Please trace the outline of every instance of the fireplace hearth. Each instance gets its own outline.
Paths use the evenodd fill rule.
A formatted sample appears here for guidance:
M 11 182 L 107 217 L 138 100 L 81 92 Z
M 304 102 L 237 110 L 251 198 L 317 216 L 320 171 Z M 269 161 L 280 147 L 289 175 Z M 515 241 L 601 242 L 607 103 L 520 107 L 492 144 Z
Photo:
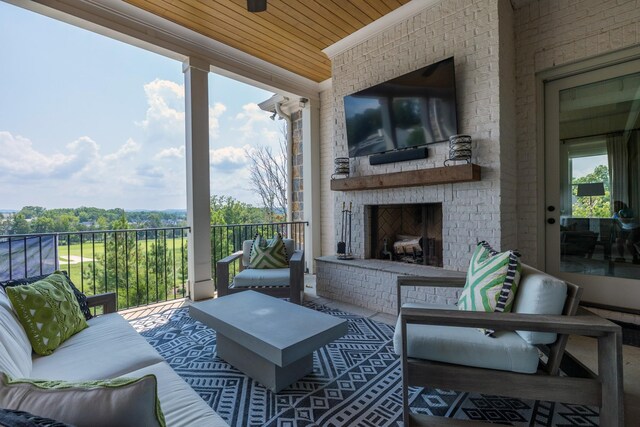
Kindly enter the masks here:
M 367 251 L 364 258 L 379 259 L 408 263 L 442 267 L 443 263 L 442 238 L 442 203 L 429 203 L 427 204 L 410 204 L 372 205 L 366 206 L 368 230 L 365 234 L 368 238 Z

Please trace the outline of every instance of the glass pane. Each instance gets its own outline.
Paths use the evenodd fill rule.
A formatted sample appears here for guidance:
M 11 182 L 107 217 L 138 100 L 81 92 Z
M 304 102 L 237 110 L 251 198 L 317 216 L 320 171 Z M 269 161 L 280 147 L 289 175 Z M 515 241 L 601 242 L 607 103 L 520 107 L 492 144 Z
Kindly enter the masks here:
M 595 275 L 640 279 L 640 72 L 620 77 L 560 91 L 560 154 L 561 271 Z

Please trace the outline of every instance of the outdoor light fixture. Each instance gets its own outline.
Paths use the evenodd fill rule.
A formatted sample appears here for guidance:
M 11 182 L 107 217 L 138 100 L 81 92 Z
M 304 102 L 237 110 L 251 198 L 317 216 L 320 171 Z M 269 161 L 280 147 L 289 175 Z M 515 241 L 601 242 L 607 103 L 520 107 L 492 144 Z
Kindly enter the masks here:
M 267 5 L 267 0 L 247 0 L 247 10 L 250 12 L 261 12 L 266 11 Z

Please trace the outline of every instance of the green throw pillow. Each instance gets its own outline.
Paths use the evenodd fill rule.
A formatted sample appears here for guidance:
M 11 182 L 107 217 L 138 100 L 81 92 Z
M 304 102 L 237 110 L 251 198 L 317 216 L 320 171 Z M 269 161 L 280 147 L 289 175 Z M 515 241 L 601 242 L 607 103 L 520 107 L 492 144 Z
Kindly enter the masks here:
M 272 240 L 268 241 L 262 237 L 258 232 L 251 247 L 249 268 L 258 269 L 267 269 L 284 268 L 288 267 L 286 249 L 280 233 L 276 234 Z
M 138 378 L 121 378 L 75 382 L 53 380 L 14 379 L 3 373 L 0 377 L 0 407 L 28 412 L 79 427 L 108 427 L 112 426 L 125 427 L 147 426 L 152 427 L 165 427 L 166 423 L 158 400 L 157 381 L 156 376 L 151 374 Z
M 481 241 L 477 246 L 472 256 L 467 274 L 466 283 L 458 302 L 458 310 L 493 312 L 510 312 L 519 283 L 521 271 L 520 256 L 518 252 L 512 250 L 499 253 L 493 250 L 487 242 Z M 484 330 L 486 335 L 492 335 L 494 330 Z
M 40 355 L 49 355 L 61 344 L 70 337 L 88 326 L 68 279 L 63 273 L 56 272 L 42 280 L 32 284 L 6 288 L 7 295 L 19 320 L 26 332 L 34 351 Z

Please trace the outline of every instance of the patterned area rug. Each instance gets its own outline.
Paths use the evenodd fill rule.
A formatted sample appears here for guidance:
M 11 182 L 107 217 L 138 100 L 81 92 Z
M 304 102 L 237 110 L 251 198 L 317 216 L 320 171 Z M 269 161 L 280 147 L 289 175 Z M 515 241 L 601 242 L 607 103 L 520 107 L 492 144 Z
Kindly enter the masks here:
M 249 378 L 216 356 L 216 338 L 215 331 L 190 318 L 186 308 L 170 310 L 132 321 L 132 325 L 156 348 L 178 374 L 198 392 L 201 397 L 233 427 L 258 426 L 280 427 L 345 426 L 377 427 L 402 425 L 401 373 L 399 360 L 392 348 L 393 327 L 352 314 L 308 303 L 308 307 L 349 320 L 349 334 L 314 353 L 314 372 L 278 394 L 273 393 Z M 598 411 L 584 406 L 537 402 L 471 393 L 463 393 L 434 389 L 412 388 L 410 392 L 411 407 L 415 412 L 466 419 L 481 420 L 521 426 L 598 426 Z

